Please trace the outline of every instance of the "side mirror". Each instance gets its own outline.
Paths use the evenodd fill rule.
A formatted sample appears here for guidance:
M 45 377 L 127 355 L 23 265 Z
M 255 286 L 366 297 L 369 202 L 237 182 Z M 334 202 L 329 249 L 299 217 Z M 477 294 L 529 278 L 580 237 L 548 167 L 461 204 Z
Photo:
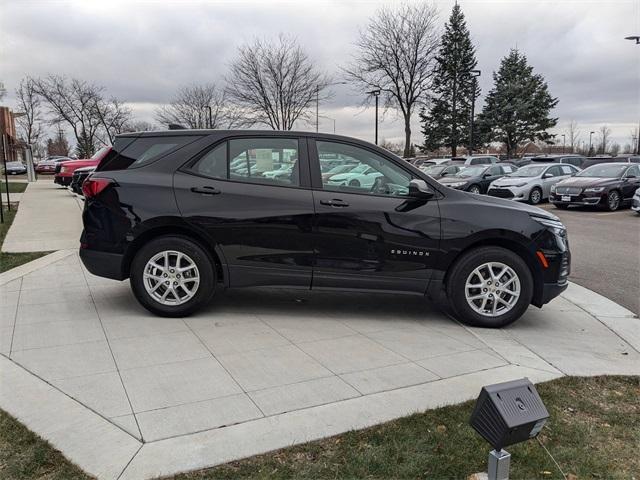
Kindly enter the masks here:
M 435 193 L 431 188 L 424 180 L 418 179 L 412 179 L 409 183 L 408 192 L 411 197 L 423 199 L 429 199 L 433 197 Z
M 448 176 L 449 174 L 448 172 L 444 172 L 440 175 L 443 177 Z
M 545 179 L 553 177 L 553 176 L 555 176 L 550 173 L 545 173 L 542 178 Z
M 493 175 L 489 173 L 485 173 L 482 178 L 484 179 L 492 177 Z
M 633 179 L 637 178 L 637 176 L 632 174 L 628 175 L 624 178 L 629 179 Z

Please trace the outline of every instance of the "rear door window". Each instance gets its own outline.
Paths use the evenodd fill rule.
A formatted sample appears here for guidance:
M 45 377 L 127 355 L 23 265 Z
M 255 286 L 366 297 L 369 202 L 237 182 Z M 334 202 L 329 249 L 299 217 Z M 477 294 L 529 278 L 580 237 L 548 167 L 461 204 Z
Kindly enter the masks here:
M 201 137 L 195 136 L 161 136 L 157 137 L 140 137 L 136 138 L 124 137 L 117 139 L 110 154 L 104 159 L 100 166 L 99 170 L 103 171 L 108 170 L 123 170 L 131 168 L 137 168 L 148 164 L 174 151 L 187 144 L 196 140 Z

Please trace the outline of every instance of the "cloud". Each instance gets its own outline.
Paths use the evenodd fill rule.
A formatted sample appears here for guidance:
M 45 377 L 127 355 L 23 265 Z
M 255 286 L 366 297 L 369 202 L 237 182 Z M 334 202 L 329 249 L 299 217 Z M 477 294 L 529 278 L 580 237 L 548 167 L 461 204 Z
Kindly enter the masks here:
M 42 1 L 4 1 L 0 18 L 0 41 L 4 47 L 0 60 L 0 74 L 10 94 L 25 75 L 66 74 L 104 85 L 109 93 L 131 103 L 137 116 L 151 121 L 154 107 L 167 101 L 179 86 L 199 82 L 222 82 L 237 46 L 254 38 L 274 36 L 281 32 L 295 36 L 322 70 L 340 80 L 339 67 L 349 61 L 359 29 L 365 28 L 368 18 L 383 4 L 379 1 L 270 1 L 246 0 L 234 2 L 194 1 L 169 2 L 84 0 L 47 2 Z M 552 94 L 561 100 L 553 115 L 560 117 L 558 134 L 570 120 L 575 120 L 587 130 L 606 123 L 612 128 L 614 141 L 629 143 L 629 132 L 640 118 L 640 47 L 624 39 L 625 35 L 638 34 L 639 3 L 634 1 L 510 1 L 460 0 L 477 49 L 483 95 L 492 87 L 491 75 L 510 48 L 516 47 L 525 53 L 537 72 L 545 76 Z M 333 86 L 335 96 L 321 107 L 322 114 L 336 119 L 336 132 L 373 140 L 373 109 L 365 110 L 360 106 L 364 95 L 347 86 Z M 388 115 L 380 125 L 380 136 L 393 141 L 403 140 L 403 123 Z M 438 1 L 442 23 L 448 18 L 453 1 Z M 421 142 L 420 125 L 415 119 L 413 129 L 415 142 Z M 320 126 L 327 131 L 333 131 L 333 121 L 323 119 Z M 313 129 L 315 125 L 305 124 L 300 128 Z

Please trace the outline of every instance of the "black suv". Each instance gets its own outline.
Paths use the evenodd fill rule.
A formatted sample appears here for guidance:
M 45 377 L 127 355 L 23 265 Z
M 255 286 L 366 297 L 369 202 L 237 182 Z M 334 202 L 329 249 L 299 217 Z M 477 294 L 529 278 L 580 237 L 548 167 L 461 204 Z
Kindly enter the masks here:
M 217 287 L 269 286 L 411 293 L 447 301 L 456 317 L 470 324 L 497 328 L 518 319 L 530 304 L 540 307 L 566 289 L 570 259 L 565 228 L 555 216 L 537 208 L 501 199 L 477 196 L 445 187 L 392 153 L 365 142 L 341 136 L 297 132 L 181 130 L 118 135 L 112 150 L 82 186 L 86 198 L 80 255 L 88 270 L 97 275 L 120 280 L 130 277 L 131 286 L 141 305 L 162 316 L 186 316 L 210 301 Z M 349 172 L 323 180 L 322 166 L 338 162 L 356 164 Z

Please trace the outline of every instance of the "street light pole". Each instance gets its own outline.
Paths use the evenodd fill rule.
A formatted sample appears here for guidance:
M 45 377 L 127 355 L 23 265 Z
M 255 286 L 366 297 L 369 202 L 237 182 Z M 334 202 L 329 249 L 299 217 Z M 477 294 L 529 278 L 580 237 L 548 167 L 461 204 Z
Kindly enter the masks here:
M 320 87 L 318 84 L 316 87 L 316 133 L 318 133 L 319 129 L 319 91 Z
M 379 97 L 381 93 L 381 89 L 375 89 L 368 92 L 366 93 L 375 97 L 375 145 L 378 145 L 378 117 L 379 101 Z
M 474 125 L 475 109 L 475 105 L 477 86 L 477 79 L 481 74 L 481 70 L 471 70 L 470 74 L 473 78 L 472 97 L 470 117 L 469 136 L 469 140 L 468 155 L 472 155 L 473 151 L 473 135 Z
M 590 132 L 589 141 L 589 146 L 588 155 L 590 155 L 592 150 L 592 135 L 596 132 L 592 131 Z
M 632 36 L 628 36 L 624 38 L 627 40 L 635 41 L 635 45 L 640 45 L 640 37 L 639 35 L 636 35 Z M 638 139 L 636 143 L 636 154 L 640 156 L 640 123 L 639 121 Z
M 566 135 L 565 134 L 560 135 L 562 136 L 563 140 L 563 147 L 562 152 L 564 155 L 565 151 L 566 137 Z

